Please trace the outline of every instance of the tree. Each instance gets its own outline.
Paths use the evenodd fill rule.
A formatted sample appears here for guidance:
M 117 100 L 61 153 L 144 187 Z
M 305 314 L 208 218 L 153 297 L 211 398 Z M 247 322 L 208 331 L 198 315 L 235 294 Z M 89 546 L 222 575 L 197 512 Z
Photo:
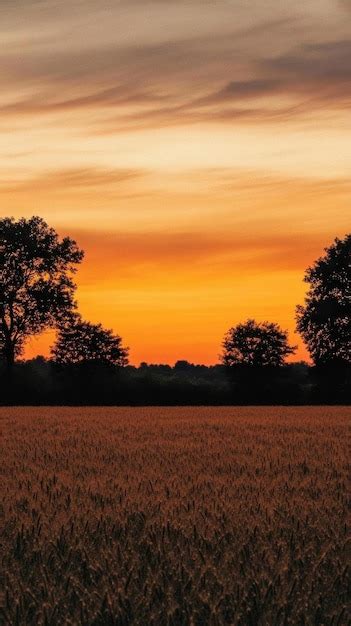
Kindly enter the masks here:
M 122 340 L 120 336 L 114 335 L 112 331 L 104 329 L 101 324 L 93 324 L 82 320 L 79 315 L 74 315 L 69 317 L 59 330 L 56 342 L 51 351 L 54 361 L 61 364 L 74 364 L 91 362 L 108 364 L 118 366 L 124 366 L 128 364 L 128 350 L 122 346 Z
M 294 353 L 296 348 L 289 345 L 287 332 L 282 330 L 277 324 L 268 322 L 258 323 L 254 319 L 249 319 L 244 323 L 240 324 L 230 329 L 225 336 L 223 343 L 224 352 L 223 350 L 222 360 L 223 364 L 227 366 L 241 365 L 261 367 L 266 366 L 276 367 L 283 365 L 287 356 Z
M 305 299 L 305 306 L 297 306 L 297 329 L 306 344 L 315 364 L 318 365 L 351 363 L 351 235 L 347 235 L 343 240 L 336 238 L 331 246 L 325 249 L 326 254 L 317 260 L 314 265 L 306 270 L 304 281 L 309 284 L 309 290 Z
M 55 325 L 69 311 L 73 310 L 76 305 L 74 299 L 75 286 L 72 276 L 83 257 L 83 253 L 77 246 L 76 242 L 67 237 L 60 240 L 57 233 L 42 219 L 35 216 L 29 219 L 21 219 L 16 221 L 12 218 L 4 218 L 0 220 L 0 348 L 8 366 L 12 366 L 16 356 L 20 354 L 27 338 Z

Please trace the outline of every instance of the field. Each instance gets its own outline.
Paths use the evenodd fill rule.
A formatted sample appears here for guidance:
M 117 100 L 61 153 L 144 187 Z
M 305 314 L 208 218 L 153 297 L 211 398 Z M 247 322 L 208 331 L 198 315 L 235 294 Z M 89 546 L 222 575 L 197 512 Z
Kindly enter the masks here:
M 351 409 L 342 407 L 266 408 L 40 408 L 0 409 L 3 448 L 2 477 L 3 508 L 2 569 L 4 576 L 4 624 L 19 625 L 137 625 L 150 626 L 193 625 L 325 625 L 342 626 L 349 623 L 346 609 L 349 578 L 347 566 L 348 427 Z

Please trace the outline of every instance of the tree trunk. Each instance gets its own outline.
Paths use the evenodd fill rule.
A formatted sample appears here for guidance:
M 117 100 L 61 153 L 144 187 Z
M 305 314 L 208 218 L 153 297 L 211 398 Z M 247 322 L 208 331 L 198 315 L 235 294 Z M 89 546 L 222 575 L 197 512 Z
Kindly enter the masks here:
M 8 370 L 10 370 L 13 368 L 15 361 L 15 348 L 14 344 L 11 340 L 7 340 L 5 344 L 4 350 L 4 354 Z

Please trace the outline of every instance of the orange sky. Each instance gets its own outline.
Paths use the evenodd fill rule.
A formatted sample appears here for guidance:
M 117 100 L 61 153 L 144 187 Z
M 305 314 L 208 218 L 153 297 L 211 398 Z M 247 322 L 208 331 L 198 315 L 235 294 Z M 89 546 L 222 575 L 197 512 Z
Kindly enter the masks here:
M 305 269 L 336 236 L 342 237 L 350 230 L 351 98 L 351 3 L 347 0 L 311 0 L 304 4 L 289 0 L 178 0 L 174 3 L 157 0 L 2 0 L 0 7 L 1 66 L 0 79 L 0 214 L 17 217 L 40 214 L 63 235 L 72 235 L 87 253 L 77 275 L 79 309 L 85 318 L 114 329 L 130 347 L 131 362 L 171 362 L 183 358 L 196 362 L 216 363 L 224 333 L 232 325 L 249 317 L 279 322 L 300 346 L 295 358 L 307 358 L 300 339 L 293 334 L 295 305 L 303 301 L 305 286 L 302 280 Z M 47 353 L 52 334 L 28 342 L 27 355 Z

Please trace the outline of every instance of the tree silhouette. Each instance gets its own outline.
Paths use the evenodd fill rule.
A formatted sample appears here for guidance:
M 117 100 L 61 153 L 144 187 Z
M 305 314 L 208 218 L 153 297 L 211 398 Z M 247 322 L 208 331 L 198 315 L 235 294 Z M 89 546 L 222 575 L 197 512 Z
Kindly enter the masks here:
M 83 252 L 79 249 L 74 241 L 67 237 L 60 240 L 55 230 L 49 227 L 39 216 L 16 221 L 12 218 L 0 219 L 0 348 L 8 366 L 12 366 L 16 356 L 22 351 L 26 338 L 54 326 L 63 315 L 75 308 L 74 295 L 75 287 L 72 276 L 83 257 Z
M 244 323 L 240 324 L 230 329 L 225 336 L 223 343 L 222 363 L 227 366 L 241 365 L 261 367 L 266 366 L 276 367 L 283 365 L 287 356 L 295 352 L 296 347 L 289 346 L 287 332 L 282 330 L 277 324 L 268 322 L 258 323 L 254 319 L 249 319 Z
M 112 331 L 104 329 L 101 324 L 93 324 L 82 320 L 79 315 L 70 316 L 62 326 L 60 326 L 56 342 L 51 351 L 52 355 L 54 361 L 61 364 L 96 363 L 101 363 L 118 366 L 124 366 L 128 364 L 128 350 L 122 346 L 122 340 L 120 336 L 114 335 Z
M 331 246 L 325 249 L 326 254 L 315 262 L 313 266 L 308 268 L 305 274 L 304 281 L 309 283 L 309 290 L 305 299 L 305 306 L 297 306 L 297 328 L 308 348 L 313 360 L 316 365 L 324 365 L 330 363 L 351 363 L 351 235 L 347 235 L 343 240 L 336 238 Z

